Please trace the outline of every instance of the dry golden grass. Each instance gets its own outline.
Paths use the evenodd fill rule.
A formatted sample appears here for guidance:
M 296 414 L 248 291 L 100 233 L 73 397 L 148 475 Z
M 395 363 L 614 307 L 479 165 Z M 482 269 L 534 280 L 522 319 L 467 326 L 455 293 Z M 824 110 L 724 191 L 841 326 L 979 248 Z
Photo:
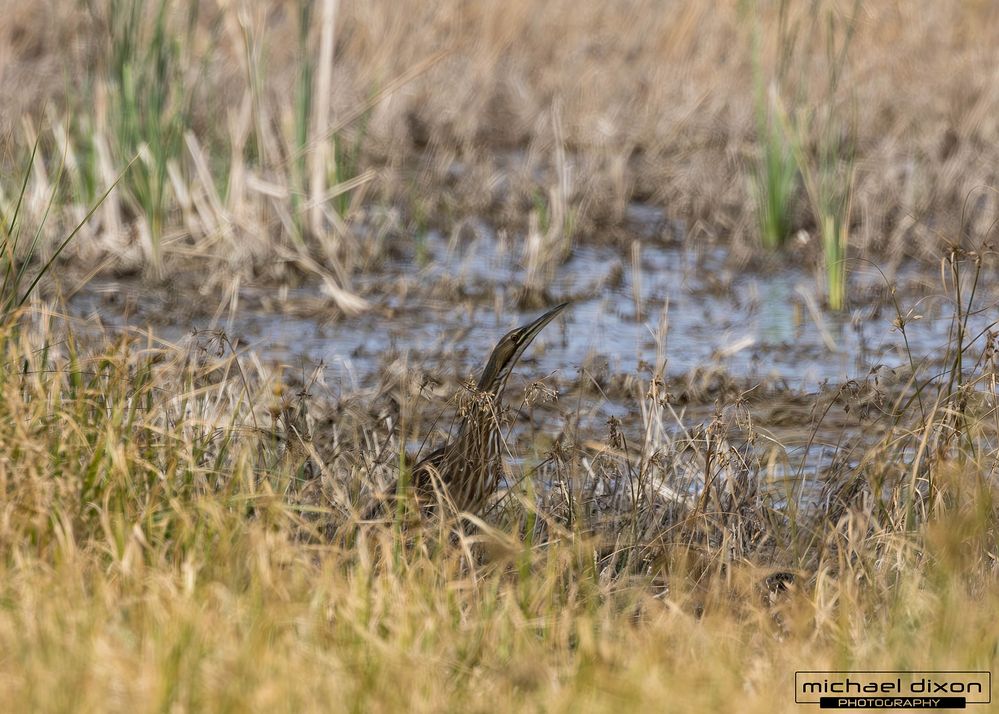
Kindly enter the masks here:
M 588 517 L 588 475 L 578 460 L 563 461 L 578 490 L 574 521 L 543 506 L 538 516 L 547 526 L 524 531 L 530 509 L 516 504 L 461 536 L 352 521 L 357 489 L 398 469 L 398 443 L 380 420 L 344 409 L 326 421 L 320 399 L 289 410 L 272 376 L 247 354 L 235 358 L 129 341 L 89 348 L 71 341 L 44 348 L 44 326 L 4 337 L 0 386 L 0 696 L 11 711 L 111 711 L 548 710 L 793 711 L 793 672 L 802 669 L 995 669 L 997 662 L 999 507 L 991 464 L 994 432 L 972 428 L 963 441 L 947 408 L 925 422 L 913 414 L 865 458 L 865 470 L 844 472 L 827 510 L 782 517 L 753 492 L 768 472 L 739 473 L 730 447 L 692 438 L 679 445 L 683 455 L 715 456 L 716 494 L 665 512 L 653 492 L 600 517 Z M 669 460 L 670 442 L 650 440 L 633 459 L 665 470 L 666 483 L 681 484 L 680 464 Z M 909 440 L 923 451 L 923 462 L 892 459 L 892 448 Z M 776 568 L 796 574 L 786 590 L 768 578 Z

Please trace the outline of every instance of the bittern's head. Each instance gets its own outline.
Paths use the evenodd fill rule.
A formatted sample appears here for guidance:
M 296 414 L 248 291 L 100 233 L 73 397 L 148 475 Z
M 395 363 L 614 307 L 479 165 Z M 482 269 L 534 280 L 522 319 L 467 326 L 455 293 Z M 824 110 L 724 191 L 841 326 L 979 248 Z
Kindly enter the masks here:
M 501 391 L 514 367 L 526 348 L 543 328 L 563 310 L 567 307 L 569 303 L 562 303 L 527 325 L 514 329 L 503 337 L 494 349 L 484 369 L 478 384 L 478 390 L 497 394 Z

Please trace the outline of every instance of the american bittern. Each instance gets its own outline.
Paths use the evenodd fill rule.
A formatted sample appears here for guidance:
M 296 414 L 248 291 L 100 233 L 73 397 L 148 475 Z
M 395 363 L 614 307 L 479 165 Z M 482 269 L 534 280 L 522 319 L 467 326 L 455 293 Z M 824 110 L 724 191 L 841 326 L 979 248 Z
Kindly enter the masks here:
M 437 493 L 459 512 L 477 513 L 496 491 L 503 472 L 502 451 L 503 445 L 498 421 L 500 396 L 514 367 L 529 344 L 545 326 L 567 307 L 568 303 L 562 303 L 530 323 L 506 334 L 494 348 L 477 384 L 474 397 L 459 423 L 455 437 L 417 462 L 411 472 L 413 489 L 421 504 L 432 503 Z M 366 511 L 365 517 L 371 517 L 381 504 L 375 504 Z

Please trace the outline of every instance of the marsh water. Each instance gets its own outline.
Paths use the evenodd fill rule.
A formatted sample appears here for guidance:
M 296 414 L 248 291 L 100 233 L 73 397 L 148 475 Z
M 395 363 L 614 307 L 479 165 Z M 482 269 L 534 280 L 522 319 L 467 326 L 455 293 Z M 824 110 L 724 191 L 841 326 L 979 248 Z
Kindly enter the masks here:
M 941 358 L 953 332 L 954 305 L 936 276 L 914 268 L 898 270 L 889 277 L 875 267 L 862 267 L 851 273 L 852 308 L 839 314 L 823 309 L 821 288 L 815 272 L 785 265 L 765 272 L 738 271 L 729 266 L 724 250 L 640 240 L 637 256 L 613 247 L 578 246 L 544 285 L 545 302 L 572 301 L 570 310 L 537 338 L 522 366 L 536 378 L 553 372 L 572 379 L 580 368 L 623 374 L 665 358 L 669 376 L 709 366 L 748 380 L 779 380 L 792 390 L 811 391 L 823 384 L 863 378 L 874 368 L 900 368 Z M 488 236 L 457 244 L 432 231 L 372 274 L 356 282 L 375 307 L 361 316 L 333 319 L 321 309 L 298 309 L 317 295 L 318 286 L 283 290 L 242 286 L 236 308 L 191 315 L 163 307 L 163 292 L 137 281 L 95 281 L 72 300 L 71 311 L 84 322 L 97 321 L 114 329 L 151 328 L 162 339 L 183 343 L 200 331 L 223 329 L 244 348 L 299 369 L 325 363 L 329 381 L 356 388 L 371 380 L 388 353 L 430 362 L 446 357 L 467 375 L 476 372 L 500 335 L 540 314 L 544 306 L 520 307 L 512 297 L 525 278 L 522 255 Z M 994 288 L 982 280 L 966 333 L 973 338 L 999 317 Z M 907 318 L 904 336 L 896 324 L 900 313 Z M 897 287 L 894 302 L 889 297 L 889 285 Z

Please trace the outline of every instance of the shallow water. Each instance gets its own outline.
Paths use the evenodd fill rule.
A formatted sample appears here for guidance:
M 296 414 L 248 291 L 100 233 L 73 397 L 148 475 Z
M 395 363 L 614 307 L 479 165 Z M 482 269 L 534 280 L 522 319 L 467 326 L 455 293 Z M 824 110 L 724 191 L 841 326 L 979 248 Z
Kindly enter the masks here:
M 783 381 L 790 389 L 810 391 L 822 383 L 864 378 L 874 366 L 903 367 L 910 362 L 903 336 L 894 326 L 896 311 L 876 294 L 882 275 L 871 269 L 851 275 L 852 286 L 873 297 L 847 314 L 836 314 L 820 309 L 821 297 L 814 275 L 793 267 L 769 274 L 730 274 L 721 250 L 703 251 L 646 241 L 641 250 L 637 276 L 629 259 L 610 247 L 577 247 L 545 286 L 552 303 L 571 298 L 574 304 L 530 347 L 520 371 L 533 378 L 556 372 L 572 380 L 581 367 L 627 374 L 665 354 L 668 374 L 675 375 L 703 366 L 719 367 L 738 378 Z M 107 294 L 124 293 L 139 310 L 126 322 L 133 327 L 152 326 L 157 334 L 171 340 L 183 340 L 195 330 L 223 329 L 243 346 L 298 369 L 325 362 L 330 378 L 345 386 L 361 386 L 371 379 L 387 353 L 433 358 L 448 354 L 469 374 L 475 373 L 501 334 L 534 318 L 542 309 L 517 310 L 511 298 L 526 276 L 520 255 L 486 234 L 457 246 L 432 232 L 405 254 L 359 282 L 372 293 L 385 295 L 373 301 L 392 312 L 389 318 L 378 311 L 334 322 L 241 308 L 224 320 L 161 314 L 142 303 L 150 300 L 139 283 L 95 283 L 73 300 L 72 311 L 81 318 L 100 316 L 102 323 L 125 327 L 125 318 L 106 305 Z M 922 317 L 906 325 L 907 345 L 915 362 L 941 358 L 951 332 L 953 309 L 941 290 L 901 288 L 899 300 L 903 314 L 913 308 Z M 969 337 L 978 334 L 999 316 L 984 290 L 975 304 L 981 311 L 969 321 Z M 463 290 L 464 298 L 439 297 L 434 290 L 444 281 Z M 900 283 L 924 285 L 931 281 L 914 272 L 897 276 Z M 288 290 L 287 303 L 315 296 L 315 289 Z M 270 291 L 249 287 L 240 290 L 245 304 Z

